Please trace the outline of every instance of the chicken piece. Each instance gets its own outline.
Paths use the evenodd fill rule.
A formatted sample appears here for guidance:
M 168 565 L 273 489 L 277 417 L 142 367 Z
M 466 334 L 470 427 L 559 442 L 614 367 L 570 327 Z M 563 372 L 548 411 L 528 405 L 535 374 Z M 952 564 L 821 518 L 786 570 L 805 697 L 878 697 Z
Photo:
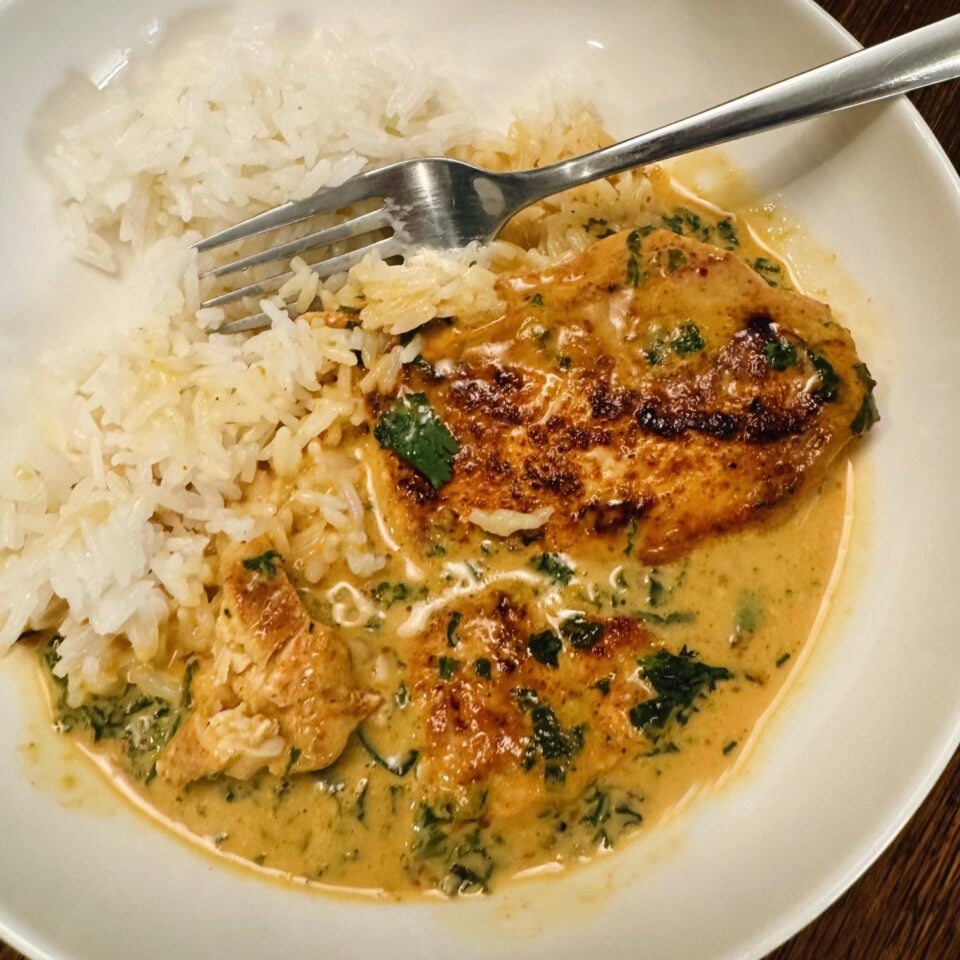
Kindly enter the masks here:
M 851 338 L 825 305 L 796 293 L 775 288 L 729 252 L 664 230 L 610 236 L 569 261 L 543 272 L 501 280 L 500 295 L 508 306 L 500 320 L 482 325 L 438 323 L 424 334 L 423 361 L 405 368 L 403 390 L 422 394 L 459 443 L 450 481 L 438 487 L 388 450 L 375 454 L 390 461 L 385 496 L 396 499 L 414 537 L 445 507 L 464 520 L 475 510 L 553 511 L 543 531 L 549 548 L 571 549 L 585 536 L 621 533 L 631 527 L 637 556 L 648 565 L 676 558 L 701 539 L 769 516 L 771 509 L 817 481 L 842 448 L 875 419 L 869 374 L 859 361 Z M 374 415 L 384 415 L 395 401 L 391 396 L 373 400 Z
M 491 591 L 433 619 L 421 640 L 418 657 L 410 664 L 413 694 L 422 718 L 424 749 L 418 769 L 418 780 L 432 795 L 466 799 L 474 785 L 486 792 L 485 811 L 494 816 L 512 816 L 544 803 L 576 797 L 600 774 L 645 743 L 644 735 L 629 723 L 629 709 L 651 695 L 636 679 L 638 658 L 652 652 L 657 641 L 639 621 L 630 617 L 578 618 L 577 639 L 561 638 L 564 628 L 557 631 L 508 592 Z
M 234 544 L 224 552 L 220 565 L 224 576 L 222 606 L 216 626 L 213 658 L 202 665 L 192 686 L 193 711 L 158 759 L 157 772 L 178 785 L 222 772 L 245 780 L 265 766 L 274 774 L 311 771 L 331 765 L 343 751 L 354 728 L 380 703 L 380 697 L 357 686 L 348 648 L 336 633 L 311 619 L 283 569 L 281 560 L 265 538 L 246 544 Z

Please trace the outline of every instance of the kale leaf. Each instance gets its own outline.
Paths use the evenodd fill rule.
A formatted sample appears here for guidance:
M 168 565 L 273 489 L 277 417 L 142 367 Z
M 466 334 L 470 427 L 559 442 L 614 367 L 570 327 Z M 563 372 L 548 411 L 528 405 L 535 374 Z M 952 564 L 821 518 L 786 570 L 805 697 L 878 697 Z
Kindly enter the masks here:
M 678 655 L 661 649 L 655 654 L 641 658 L 639 663 L 643 676 L 654 688 L 656 696 L 633 707 L 629 712 L 631 723 L 646 734 L 656 739 L 672 716 L 682 725 L 688 721 L 690 712 L 696 710 L 695 701 L 706 693 L 714 690 L 718 681 L 731 679 L 733 675 L 727 668 L 711 666 L 700 661 L 695 653 L 684 646 Z

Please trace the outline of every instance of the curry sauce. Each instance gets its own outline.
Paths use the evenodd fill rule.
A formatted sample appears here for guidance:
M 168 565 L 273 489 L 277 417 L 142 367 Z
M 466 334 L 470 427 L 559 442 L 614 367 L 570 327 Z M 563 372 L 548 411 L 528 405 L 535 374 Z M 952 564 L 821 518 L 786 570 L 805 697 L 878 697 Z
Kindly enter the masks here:
M 872 379 L 829 309 L 792 291 L 788 270 L 735 219 L 686 200 L 652 223 L 598 239 L 583 255 L 541 272 L 503 278 L 504 313 L 483 326 L 434 321 L 396 393 L 371 397 L 368 416 L 344 442 L 362 478 L 363 525 L 386 557 L 382 570 L 360 576 L 341 558 L 314 584 L 305 574 L 309 552 L 281 554 L 268 541 L 217 544 L 220 579 L 213 650 L 194 656 L 173 651 L 168 669 L 182 678 L 179 701 L 141 696 L 134 686 L 93 713 L 60 705 L 60 726 L 78 732 L 145 808 L 225 855 L 320 886 L 394 896 L 412 892 L 479 893 L 513 877 L 576 865 L 651 827 L 693 791 L 716 782 L 739 759 L 807 644 L 842 558 L 851 500 L 843 447 L 873 423 Z M 295 479 L 262 469 L 243 497 L 281 509 L 296 484 L 310 486 L 310 460 Z M 208 731 L 236 718 L 235 748 Z M 677 196 L 661 181 L 662 201 Z M 344 322 L 318 313 L 314 322 Z

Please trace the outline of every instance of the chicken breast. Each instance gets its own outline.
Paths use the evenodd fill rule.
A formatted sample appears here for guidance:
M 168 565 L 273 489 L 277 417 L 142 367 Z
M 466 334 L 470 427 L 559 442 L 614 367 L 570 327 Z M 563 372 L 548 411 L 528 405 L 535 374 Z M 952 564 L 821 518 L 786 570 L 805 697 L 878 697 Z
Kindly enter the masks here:
M 629 721 L 629 710 L 651 694 L 637 680 L 638 658 L 654 649 L 655 639 L 638 620 L 628 617 L 594 618 L 573 615 L 553 630 L 536 610 L 504 590 L 490 590 L 435 618 L 423 635 L 418 658 L 411 665 L 413 692 L 424 727 L 419 741 L 425 745 L 417 777 L 435 796 L 465 796 L 474 785 L 484 790 L 486 812 L 498 816 L 512 816 L 545 801 L 573 797 L 645 739 Z
M 509 510 L 527 514 L 550 507 L 545 544 L 568 550 L 584 537 L 631 533 L 638 558 L 650 564 L 673 559 L 704 538 L 767 517 L 772 509 L 818 479 L 844 446 L 873 422 L 872 379 L 858 358 L 851 337 L 821 302 L 768 285 L 762 276 L 728 252 L 666 230 L 612 235 L 559 267 L 502 281 L 499 291 L 507 306 L 502 318 L 478 327 L 463 318 L 425 333 L 421 362 L 407 366 L 402 391 L 423 397 L 455 439 L 451 480 L 434 482 L 392 452 L 384 451 L 393 494 L 415 533 L 445 508 L 464 521 L 474 511 Z M 373 400 L 374 414 L 382 418 L 396 401 L 392 396 Z
M 264 767 L 276 774 L 312 771 L 331 765 L 342 753 L 353 730 L 379 703 L 379 697 L 358 687 L 347 645 L 337 633 L 312 620 L 283 569 L 282 559 L 263 538 L 248 544 L 234 544 L 222 555 L 223 594 L 212 657 L 199 668 L 191 689 L 193 710 L 158 758 L 157 773 L 178 785 L 222 772 L 245 780 Z

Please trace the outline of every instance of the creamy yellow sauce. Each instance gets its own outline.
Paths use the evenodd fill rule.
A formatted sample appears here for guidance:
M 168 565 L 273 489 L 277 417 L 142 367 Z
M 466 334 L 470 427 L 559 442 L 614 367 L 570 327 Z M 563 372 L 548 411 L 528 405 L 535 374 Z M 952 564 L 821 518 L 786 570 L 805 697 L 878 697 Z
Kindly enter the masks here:
M 312 618 L 335 627 L 348 642 L 359 684 L 381 695 L 383 705 L 363 723 L 338 761 L 319 773 L 276 778 L 263 771 L 246 783 L 222 777 L 175 788 L 160 777 L 126 778 L 122 752 L 109 742 L 93 748 L 145 808 L 225 855 L 324 887 L 396 897 L 414 892 L 471 893 L 496 888 L 517 875 L 571 866 L 652 827 L 693 789 L 714 783 L 736 762 L 809 641 L 840 553 L 848 502 L 845 463 L 837 463 L 817 488 L 763 526 L 708 540 L 674 563 L 646 568 L 632 556 L 629 532 L 577 550 L 575 574 L 568 585 L 558 585 L 531 569 L 538 545 L 479 534 L 438 536 L 430 543 L 405 541 L 381 510 L 381 480 L 368 472 L 364 505 L 367 531 L 388 553 L 388 565 L 373 577 L 359 580 L 341 563 L 331 569 L 320 586 L 302 591 Z M 572 608 L 598 618 L 637 616 L 668 651 L 693 650 L 703 663 L 725 667 L 732 676 L 696 697 L 682 724 L 674 718 L 654 742 L 638 737 L 636 748 L 599 774 L 579 796 L 544 800 L 516 815 L 488 809 L 481 785 L 445 804 L 425 781 L 412 751 L 423 752 L 411 673 L 426 627 L 440 617 L 449 618 L 459 603 L 494 589 L 542 609 L 551 623 Z M 771 264 L 777 284 L 792 286 L 788 271 L 740 220 L 740 257 Z M 724 214 L 695 201 L 658 174 L 653 181 L 661 205 L 696 209 L 713 222 Z M 282 503 L 286 481 L 263 475 L 247 495 Z M 293 557 L 288 571 L 295 582 L 305 560 Z M 478 664 L 457 661 L 455 669 L 481 671 Z
M 474 822 L 451 829 L 447 847 L 465 843 L 476 829 L 496 867 L 489 884 L 494 887 L 510 876 L 550 865 L 572 865 L 635 829 L 648 830 L 693 788 L 712 784 L 736 761 L 761 715 L 775 698 L 808 639 L 837 560 L 846 503 L 843 465 L 782 524 L 720 539 L 663 568 L 648 570 L 613 551 L 582 568 L 584 603 L 605 614 L 617 609 L 692 614 L 693 620 L 652 628 L 674 651 L 687 644 L 707 662 L 726 664 L 736 676 L 699 702 L 687 725 L 674 727 L 660 754 L 630 756 L 606 775 L 602 787 L 616 796 L 636 798 L 631 804 L 642 817 L 642 825 L 621 814 L 602 824 L 593 823 L 597 799 L 498 823 Z M 399 778 L 377 764 L 357 741 L 333 767 L 317 775 L 280 780 L 263 774 L 250 783 L 200 782 L 179 791 L 158 780 L 135 787 L 143 802 L 220 850 L 268 868 L 322 884 L 388 894 L 414 890 L 454 892 L 446 855 L 424 856 L 424 830 L 415 827 L 422 797 L 414 770 Z M 385 670 L 383 660 L 411 658 L 418 636 L 401 637 L 397 628 L 421 616 L 416 604 L 396 604 L 387 609 L 382 627 L 375 635 L 361 627 L 348 630 L 360 679 L 393 702 L 401 673 L 394 665 Z M 363 726 L 369 739 L 384 756 L 401 756 L 410 746 L 411 720 L 394 708 L 382 728 L 372 719 Z M 668 594 L 657 608 L 649 605 L 651 576 L 664 585 Z

